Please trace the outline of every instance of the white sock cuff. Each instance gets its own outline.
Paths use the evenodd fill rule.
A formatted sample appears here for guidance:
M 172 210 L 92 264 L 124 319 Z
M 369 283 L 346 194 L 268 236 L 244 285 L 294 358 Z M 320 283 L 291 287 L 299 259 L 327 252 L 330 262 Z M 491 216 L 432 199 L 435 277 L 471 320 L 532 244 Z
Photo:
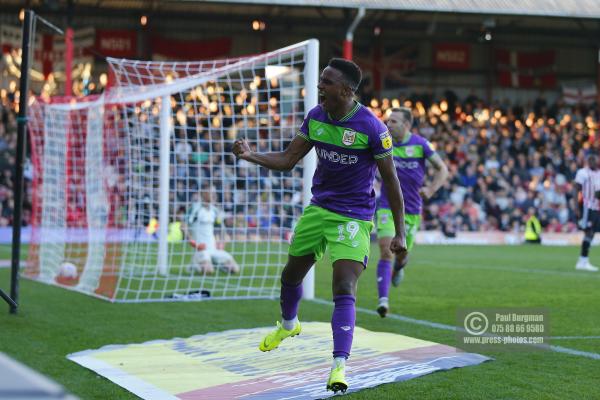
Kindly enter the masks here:
M 336 368 L 337 367 L 341 364 L 341 365 L 345 366 L 346 360 L 346 358 L 344 357 L 334 357 L 333 364 L 332 368 Z
M 288 320 L 282 319 L 282 324 L 285 330 L 290 330 L 294 329 L 296 325 L 299 321 L 297 315 L 294 319 L 290 320 Z

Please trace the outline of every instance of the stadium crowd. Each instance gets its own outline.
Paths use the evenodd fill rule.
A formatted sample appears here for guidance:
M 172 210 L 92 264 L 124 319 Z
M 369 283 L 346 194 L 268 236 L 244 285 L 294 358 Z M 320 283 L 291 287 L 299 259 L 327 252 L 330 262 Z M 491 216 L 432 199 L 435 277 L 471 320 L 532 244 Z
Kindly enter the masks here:
M 450 174 L 447 182 L 424 207 L 422 230 L 440 230 L 448 234 L 458 231 L 523 231 L 528 213 L 536 213 L 546 232 L 570 232 L 576 230 L 575 205 L 573 182 L 576 170 L 583 165 L 586 153 L 598 151 L 598 114 L 595 106 L 567 105 L 560 100 L 550 105 L 541 97 L 530 104 L 486 103 L 473 94 L 461 100 L 449 90 L 439 102 L 429 95 L 416 94 L 400 99 L 373 99 L 364 101 L 382 119 L 390 108 L 402 105 L 412 108 L 415 119 L 413 131 L 429 139 L 448 166 Z M 247 126 L 241 121 L 229 127 L 225 145 L 210 139 L 210 133 L 194 128 L 193 134 L 187 130 L 185 117 L 176 122 L 175 157 L 172 170 L 172 201 L 174 214 L 181 216 L 194 191 L 199 189 L 196 178 L 211 177 L 212 187 L 218 194 L 217 203 L 226 213 L 225 225 L 247 226 L 267 228 L 273 224 L 290 228 L 301 202 L 298 186 L 301 182 L 301 171 L 267 175 L 266 170 L 235 162 L 228 149 L 235 136 L 249 136 L 261 151 L 276 151 L 286 145 L 285 141 L 270 139 L 261 126 Z M 11 225 L 13 207 L 13 172 L 16 144 L 16 119 L 14 94 L 3 89 L 1 93 L 0 117 L 0 226 Z M 29 224 L 31 205 L 31 167 L 25 171 L 26 187 L 24 224 Z M 297 127 L 284 119 L 274 121 L 290 138 Z M 281 205 L 274 210 L 268 209 L 267 192 Z M 146 157 L 148 165 L 158 166 L 155 152 L 149 152 Z
M 577 229 L 575 216 L 574 179 L 577 169 L 583 166 L 586 153 L 598 151 L 600 146 L 595 138 L 598 127 L 597 107 L 569 106 L 560 100 L 550 105 L 542 97 L 529 104 L 520 105 L 507 102 L 486 104 L 473 93 L 460 102 L 452 92 L 447 92 L 444 100 L 436 102 L 427 96 L 414 95 L 404 101 L 404 105 L 412 108 L 415 118 L 413 130 L 431 141 L 450 169 L 449 179 L 424 209 L 424 230 L 440 229 L 446 232 L 461 231 L 522 231 L 529 212 L 536 213 L 546 232 L 571 232 Z M 369 105 L 381 116 L 391 104 L 384 99 L 381 104 L 376 100 Z

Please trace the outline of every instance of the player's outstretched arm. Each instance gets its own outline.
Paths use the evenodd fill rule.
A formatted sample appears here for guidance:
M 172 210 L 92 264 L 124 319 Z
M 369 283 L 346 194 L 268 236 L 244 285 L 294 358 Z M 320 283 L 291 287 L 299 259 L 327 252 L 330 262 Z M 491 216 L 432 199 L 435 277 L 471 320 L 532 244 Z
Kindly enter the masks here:
M 446 180 L 448 176 L 448 169 L 446 165 L 441 158 L 437 153 L 433 153 L 428 159 L 428 160 L 434 168 L 433 178 L 431 183 L 420 190 L 420 195 L 426 200 L 432 197 L 443 184 Z
M 303 138 L 296 136 L 285 150 L 280 152 L 260 153 L 251 151 L 250 147 L 245 139 L 239 139 L 235 141 L 232 152 L 237 157 L 273 170 L 284 171 L 290 170 L 312 149 L 312 144 Z
M 403 196 L 392 157 L 392 155 L 376 160 L 379 172 L 381 176 L 384 187 L 385 186 L 394 220 L 395 232 L 395 236 L 392 240 L 390 247 L 391 251 L 395 253 L 399 256 L 403 256 L 407 252 L 406 245 L 406 238 L 404 216 L 404 205 Z

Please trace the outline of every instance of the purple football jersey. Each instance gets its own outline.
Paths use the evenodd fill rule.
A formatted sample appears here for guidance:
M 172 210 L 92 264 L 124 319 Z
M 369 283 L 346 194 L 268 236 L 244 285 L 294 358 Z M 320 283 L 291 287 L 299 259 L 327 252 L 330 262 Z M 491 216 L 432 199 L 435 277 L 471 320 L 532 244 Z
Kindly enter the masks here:
M 426 159 L 435 153 L 430 143 L 425 139 L 413 133 L 407 143 L 394 143 L 393 154 L 397 174 L 399 178 L 404 200 L 406 214 L 413 214 L 420 215 L 422 208 L 422 200 L 419 194 L 419 190 L 423 185 L 425 179 L 426 169 Z M 388 199 L 385 187 L 382 186 L 381 195 L 379 199 L 378 208 L 390 208 Z
M 345 116 L 339 120 L 335 120 L 319 105 L 312 109 L 308 114 L 299 130 L 298 135 L 309 141 L 314 147 L 318 158 L 318 163 L 313 179 L 311 203 L 344 216 L 368 221 L 372 219 L 375 210 L 376 198 L 373 186 L 377 166 L 376 159 L 391 156 L 393 144 L 386 126 L 366 107 L 356 102 L 354 108 Z

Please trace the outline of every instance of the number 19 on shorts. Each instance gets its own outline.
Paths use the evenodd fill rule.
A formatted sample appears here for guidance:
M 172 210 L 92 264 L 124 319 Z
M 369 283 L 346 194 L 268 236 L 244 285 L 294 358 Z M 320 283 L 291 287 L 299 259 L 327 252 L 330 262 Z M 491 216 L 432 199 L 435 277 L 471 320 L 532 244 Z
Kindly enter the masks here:
M 352 247 L 356 247 L 360 244 L 356 241 L 354 239 L 359 231 L 360 228 L 358 223 L 354 221 L 350 221 L 345 224 L 338 225 L 338 237 L 337 242 L 341 242 L 346 240 L 346 234 L 348 234 L 348 238 L 351 242 Z

